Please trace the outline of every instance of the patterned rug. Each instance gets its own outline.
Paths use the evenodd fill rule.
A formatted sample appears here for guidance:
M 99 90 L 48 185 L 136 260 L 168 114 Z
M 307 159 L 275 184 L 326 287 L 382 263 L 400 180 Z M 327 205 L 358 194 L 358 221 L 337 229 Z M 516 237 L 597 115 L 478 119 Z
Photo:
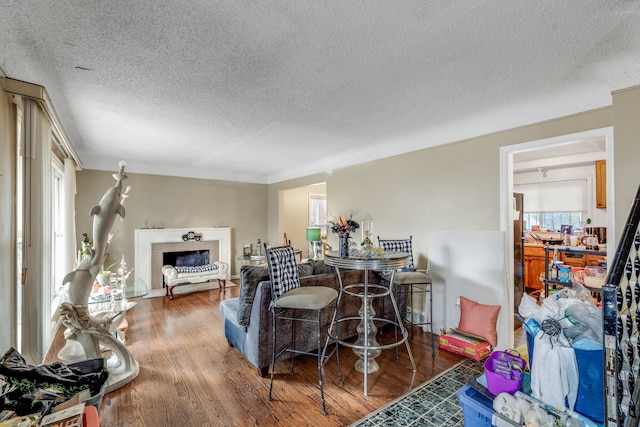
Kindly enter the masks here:
M 484 372 L 483 363 L 470 359 L 465 359 L 453 367 L 427 382 L 417 387 L 413 390 L 379 409 L 357 422 L 350 427 L 389 427 L 393 426 L 428 427 L 438 426 L 457 427 L 464 427 L 464 415 L 457 396 L 458 390 L 466 384 L 468 379 L 480 376 Z

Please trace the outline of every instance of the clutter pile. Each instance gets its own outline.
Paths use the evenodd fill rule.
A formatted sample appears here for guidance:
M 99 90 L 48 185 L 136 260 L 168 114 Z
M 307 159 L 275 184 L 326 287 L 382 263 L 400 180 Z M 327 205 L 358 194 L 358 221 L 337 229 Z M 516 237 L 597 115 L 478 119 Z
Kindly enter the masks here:
M 602 311 L 595 303 L 589 291 L 578 283 L 566 288 L 544 299 L 539 306 L 534 297 L 524 294 L 519 307 L 519 318 L 526 333 L 527 349 L 521 349 L 527 355 L 523 357 L 515 350 L 495 351 L 484 361 L 485 374 L 476 379 L 472 379 L 457 393 L 464 412 L 466 427 L 486 426 L 567 427 L 597 427 L 603 425 L 605 412 L 604 407 L 604 375 L 602 338 L 603 334 Z
M 92 359 L 68 365 L 57 362 L 52 364 L 35 366 L 27 364 L 21 354 L 11 347 L 0 359 L 0 407 L 1 413 L 0 426 L 17 426 L 24 427 L 40 425 L 41 421 L 49 415 L 61 409 L 87 405 L 99 408 L 109 374 L 103 358 Z
M 601 309 L 596 306 L 589 291 L 577 284 L 570 288 L 566 288 L 553 296 L 545 298 L 539 307 L 531 296 L 524 295 L 519 308 L 520 315 L 526 319 L 524 326 L 526 332 L 530 356 L 531 390 L 533 396 L 554 407 L 572 410 L 600 423 L 604 421 L 604 372 L 602 360 L 602 338 L 603 334 Z

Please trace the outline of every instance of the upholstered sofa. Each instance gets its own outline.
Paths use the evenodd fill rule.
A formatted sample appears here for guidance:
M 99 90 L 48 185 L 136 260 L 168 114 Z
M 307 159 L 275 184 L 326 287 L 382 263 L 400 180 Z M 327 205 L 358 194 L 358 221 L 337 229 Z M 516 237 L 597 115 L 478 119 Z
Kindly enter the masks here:
M 271 363 L 272 353 L 272 317 L 269 308 L 271 300 L 271 284 L 266 266 L 242 266 L 240 274 L 240 296 L 222 301 L 218 307 L 224 319 L 224 333 L 230 345 L 240 351 L 252 365 L 257 368 L 259 375 L 265 376 Z M 340 290 L 339 282 L 334 268 L 325 265 L 323 261 L 309 261 L 298 265 L 301 286 L 328 286 Z M 296 326 L 296 347 L 309 352 L 317 348 L 315 326 L 298 322 Z M 362 304 L 362 299 L 354 296 L 342 295 L 339 307 L 340 317 L 358 317 L 358 311 Z M 391 302 L 388 297 L 372 298 L 377 317 L 396 320 Z M 341 340 L 357 334 L 356 328 L 359 321 L 342 322 L 338 327 Z M 363 282 L 364 271 L 350 270 L 341 273 L 344 285 Z M 282 348 L 291 335 L 291 323 L 280 322 L 277 334 L 279 343 L 278 348 Z M 395 287 L 394 292 L 400 313 L 404 312 L 406 305 L 406 291 L 401 287 Z M 369 272 L 369 283 L 380 283 L 382 279 L 375 273 Z M 322 332 L 328 330 L 332 312 L 325 316 L 325 323 L 322 327 Z M 290 353 L 284 352 L 281 358 L 291 357 Z M 321 339 L 322 345 L 326 341 L 326 331 Z
M 212 262 L 214 263 L 193 267 L 175 267 L 171 265 L 164 265 L 161 270 L 163 275 L 166 294 L 173 300 L 173 290 L 176 286 L 184 284 L 190 284 L 201 283 L 217 279 L 220 287 L 225 288 L 229 267 L 227 263 L 220 261 Z

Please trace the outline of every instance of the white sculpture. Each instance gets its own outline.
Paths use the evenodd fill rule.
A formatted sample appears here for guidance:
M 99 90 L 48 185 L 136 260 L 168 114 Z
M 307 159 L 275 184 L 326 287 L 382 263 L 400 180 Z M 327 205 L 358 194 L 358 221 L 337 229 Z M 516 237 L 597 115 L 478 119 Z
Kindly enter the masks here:
M 117 184 L 107 190 L 97 206 L 92 209 L 94 247 L 90 251 L 90 256 L 84 258 L 74 270 L 65 276 L 63 284 L 69 284 L 69 302 L 61 304 L 60 311 L 64 324 L 68 329 L 65 334 L 69 347 L 73 345 L 69 340 L 79 343 L 83 350 L 85 359 L 99 358 L 103 356 L 101 349 L 112 351 L 112 355 L 107 361 L 107 366 L 110 373 L 106 391 L 114 390 L 133 380 L 140 373 L 138 364 L 125 346 L 111 334 L 113 328 L 118 326 L 124 317 L 124 312 L 120 311 L 111 316 L 95 317 L 90 314 L 88 308 L 89 298 L 94 281 L 106 257 L 110 231 L 117 217 L 124 218 L 125 212 L 122 202 L 128 197 L 129 186 L 122 193 L 122 183 L 127 177 L 124 171 L 127 162 L 120 161 L 118 173 L 113 174 Z M 64 348 L 60 353 L 66 352 Z

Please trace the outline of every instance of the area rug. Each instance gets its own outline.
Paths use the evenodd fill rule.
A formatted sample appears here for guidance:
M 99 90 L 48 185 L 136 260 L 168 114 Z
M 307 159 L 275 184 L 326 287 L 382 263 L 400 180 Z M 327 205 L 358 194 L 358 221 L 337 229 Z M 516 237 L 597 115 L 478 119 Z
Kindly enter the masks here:
M 217 280 L 212 281 L 194 284 L 190 284 L 180 285 L 176 286 L 173 290 L 173 296 L 177 295 L 207 290 L 219 289 L 220 287 Z M 165 297 L 166 293 L 166 288 L 160 288 L 158 289 L 151 289 L 143 298 Z M 226 288 L 238 286 L 236 284 L 228 280 L 227 279 Z
M 464 427 L 464 415 L 457 396 L 458 390 L 466 384 L 469 379 L 479 377 L 484 371 L 482 363 L 471 359 L 465 359 L 453 367 L 421 385 L 399 398 L 377 410 L 355 423 L 350 427 L 371 427 L 392 426 L 431 427 L 436 426 L 459 427 Z

